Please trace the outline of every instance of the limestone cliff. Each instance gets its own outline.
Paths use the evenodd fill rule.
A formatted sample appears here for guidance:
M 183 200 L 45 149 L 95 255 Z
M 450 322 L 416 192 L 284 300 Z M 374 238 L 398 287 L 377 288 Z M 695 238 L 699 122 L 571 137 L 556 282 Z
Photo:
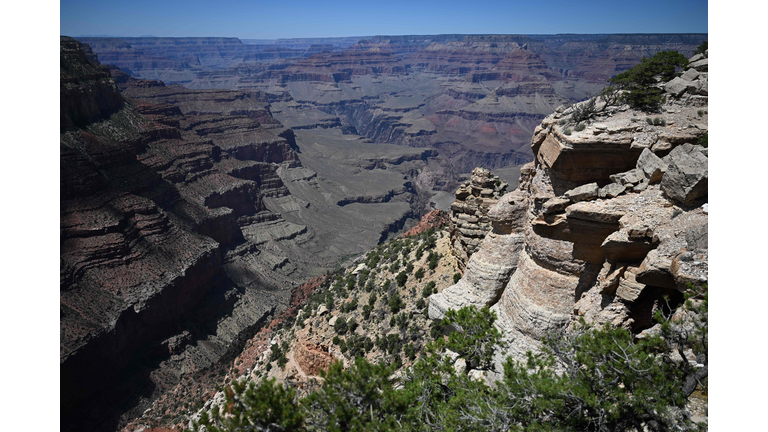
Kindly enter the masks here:
M 451 238 L 453 255 L 457 257 L 460 267 L 464 268 L 471 255 L 475 252 L 485 236 L 491 228 L 490 221 L 487 216 L 488 211 L 505 192 L 508 185 L 485 168 L 475 168 L 470 179 L 458 188 L 455 194 L 457 200 L 451 205 L 450 226 L 449 230 Z
M 429 314 L 431 319 L 441 318 L 447 309 L 468 305 L 489 306 L 498 315 L 497 326 L 502 329 L 510 348 L 496 359 L 510 355 L 522 359 L 527 350 L 536 350 L 546 332 L 559 331 L 581 317 L 592 323 L 609 323 L 638 332 L 651 327 L 654 312 L 665 305 L 665 295 L 675 307 L 689 283 L 699 285 L 707 283 L 707 209 L 708 149 L 696 143 L 707 131 L 707 54 L 691 59 L 690 68 L 679 77 L 662 84 L 668 98 L 657 114 L 633 110 L 628 105 L 607 107 L 603 112 L 572 130 L 576 122 L 570 120 L 576 107 L 561 107 L 538 126 L 531 142 L 535 160 L 522 168 L 519 189 L 505 195 L 486 213 L 492 228 L 470 260 L 460 282 L 430 297 Z

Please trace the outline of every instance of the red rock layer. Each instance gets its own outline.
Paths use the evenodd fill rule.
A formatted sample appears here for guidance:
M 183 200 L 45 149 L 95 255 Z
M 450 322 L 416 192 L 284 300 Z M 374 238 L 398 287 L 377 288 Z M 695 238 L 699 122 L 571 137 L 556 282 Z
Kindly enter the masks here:
M 448 224 L 450 220 L 448 213 L 442 210 L 437 209 L 431 211 L 422 217 L 419 223 L 415 226 L 401 235 L 402 237 L 411 236 L 415 236 L 427 231 L 430 229 L 438 229 Z

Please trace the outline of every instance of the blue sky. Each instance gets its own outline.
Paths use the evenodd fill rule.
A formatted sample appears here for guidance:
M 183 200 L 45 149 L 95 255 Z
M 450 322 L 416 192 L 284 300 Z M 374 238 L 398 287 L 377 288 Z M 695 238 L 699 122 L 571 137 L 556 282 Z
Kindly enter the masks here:
M 303 0 L 241 1 L 237 0 L 207 1 L 189 0 L 185 1 L 61 0 L 60 5 L 60 34 L 72 36 L 89 35 L 137 36 L 146 35 L 175 37 L 188 36 L 225 36 L 245 38 L 318 37 L 375 35 L 468 33 L 477 34 L 626 33 L 708 33 L 707 13 L 708 9 L 706 0 L 662 1 L 655 0 L 623 2 L 594 0 L 572 1 L 505 1 L 501 0 L 385 1 L 311 1 Z

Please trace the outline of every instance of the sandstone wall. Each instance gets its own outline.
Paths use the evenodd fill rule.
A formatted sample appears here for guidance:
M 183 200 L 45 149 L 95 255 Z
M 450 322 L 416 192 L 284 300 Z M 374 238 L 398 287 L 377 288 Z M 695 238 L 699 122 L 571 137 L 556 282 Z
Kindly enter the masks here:
M 487 215 L 488 211 L 506 191 L 507 183 L 502 181 L 485 168 L 476 168 L 472 173 L 471 178 L 456 190 L 456 200 L 451 206 L 450 225 L 449 229 L 452 246 L 452 253 L 457 257 L 459 264 L 463 269 L 472 255 L 476 250 L 491 227 L 490 221 Z
M 498 315 L 497 326 L 503 330 L 509 349 L 497 357 L 497 371 L 507 354 L 523 360 L 526 350 L 537 350 L 545 334 L 561 331 L 582 317 L 595 324 L 608 323 L 638 332 L 653 326 L 652 315 L 669 300 L 675 307 L 689 283 L 700 285 L 707 283 L 707 206 L 708 149 L 696 144 L 699 137 L 707 133 L 706 54 L 691 59 L 691 69 L 664 85 L 668 98 L 659 113 L 644 113 L 625 106 L 609 107 L 574 133 L 570 118 L 573 108 L 561 107 L 537 128 L 531 143 L 536 160 L 522 168 L 519 189 L 505 195 L 486 212 L 491 229 L 469 261 L 463 278 L 455 285 L 430 297 L 429 314 L 432 319 L 441 318 L 447 309 L 473 305 L 490 307 Z

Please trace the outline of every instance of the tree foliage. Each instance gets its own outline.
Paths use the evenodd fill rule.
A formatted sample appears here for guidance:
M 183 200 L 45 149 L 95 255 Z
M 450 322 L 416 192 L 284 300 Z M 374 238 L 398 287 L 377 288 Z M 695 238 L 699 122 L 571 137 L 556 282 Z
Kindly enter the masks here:
M 675 51 L 661 51 L 649 58 L 642 58 L 641 63 L 609 80 L 610 88 L 617 90 L 624 90 L 621 94 L 621 100 L 634 108 L 655 111 L 664 100 L 664 90 L 657 85 L 673 79 L 677 68 L 685 68 L 689 62 L 685 56 Z M 608 93 L 613 90 L 603 90 Z
M 197 431 L 203 427 L 209 432 L 226 432 L 244 430 L 266 430 L 272 426 L 277 426 L 286 432 L 302 430 L 305 422 L 304 410 L 300 408 L 294 389 L 275 383 L 274 379 L 263 380 L 258 386 L 252 382 L 247 385 L 236 381 L 226 388 L 226 403 L 219 409 L 212 409 L 210 415 L 204 410 L 199 420 L 193 424 L 193 429 Z
M 708 49 L 708 41 L 703 41 L 701 45 L 698 46 L 694 52 L 694 55 L 699 54 L 704 54 Z
M 495 313 L 486 308 L 479 309 L 474 305 L 457 310 L 448 310 L 442 321 L 443 325 L 452 327 L 453 330 L 444 344 L 447 348 L 465 358 L 470 365 L 475 368 L 489 368 L 494 352 L 501 338 L 501 333 L 493 324 L 496 318 Z
M 455 330 L 446 338 L 440 336 L 422 350 L 421 357 L 398 378 L 392 375 L 399 363 L 373 365 L 360 356 L 345 370 L 340 363 L 333 363 L 323 375 L 324 381 L 298 403 L 294 391 L 268 380 L 248 387 L 235 383 L 227 391 L 227 401 L 222 407 L 203 414 L 195 429 L 203 425 L 211 432 L 243 430 L 381 431 L 388 430 L 423 431 L 554 431 L 567 430 L 606 431 L 647 430 L 651 431 L 696 430 L 684 408 L 685 400 L 707 376 L 708 322 L 707 286 L 690 292 L 684 305 L 671 316 L 657 313 L 658 325 L 639 338 L 624 329 L 606 327 L 592 328 L 582 322 L 568 332 L 550 336 L 543 341 L 543 351 L 537 354 L 528 353 L 525 363 L 507 359 L 503 367 L 503 378 L 492 387 L 455 368 L 447 350 L 457 353 L 475 367 L 488 366 L 501 335 L 494 325 L 495 316 L 490 310 L 471 307 L 448 312 L 443 322 Z M 402 341 L 396 333 L 375 343 L 400 359 L 398 352 L 405 346 L 406 355 L 413 360 L 417 357 L 413 346 Z

